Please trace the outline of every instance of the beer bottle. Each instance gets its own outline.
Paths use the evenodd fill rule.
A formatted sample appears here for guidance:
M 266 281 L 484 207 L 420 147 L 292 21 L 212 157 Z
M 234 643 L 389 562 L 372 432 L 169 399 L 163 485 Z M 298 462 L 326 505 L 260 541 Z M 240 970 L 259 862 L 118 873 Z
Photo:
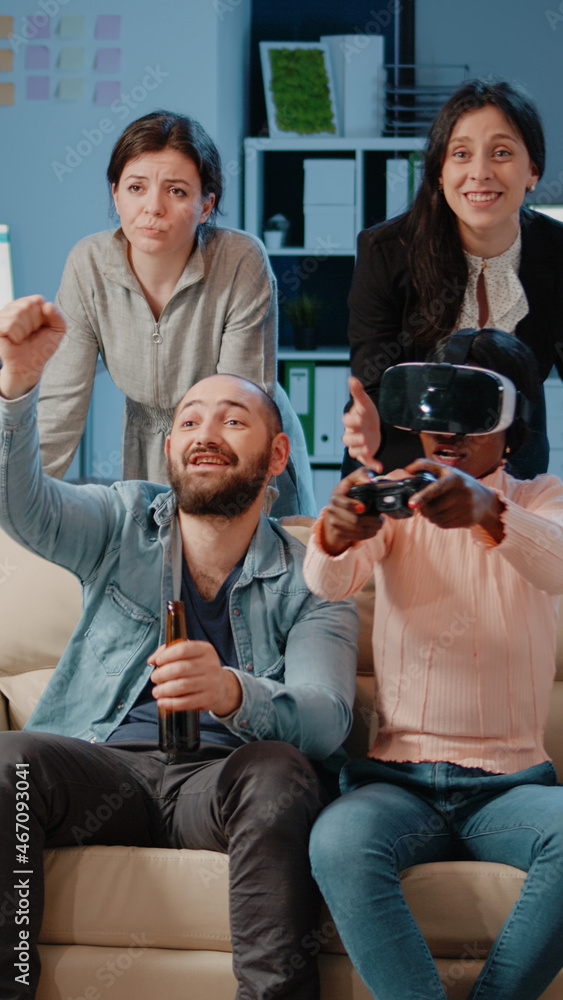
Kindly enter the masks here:
M 199 712 L 195 710 L 172 711 L 158 706 L 159 726 L 159 749 L 165 752 L 172 753 L 197 750 L 199 743 Z M 166 646 L 188 639 L 183 601 L 167 601 Z

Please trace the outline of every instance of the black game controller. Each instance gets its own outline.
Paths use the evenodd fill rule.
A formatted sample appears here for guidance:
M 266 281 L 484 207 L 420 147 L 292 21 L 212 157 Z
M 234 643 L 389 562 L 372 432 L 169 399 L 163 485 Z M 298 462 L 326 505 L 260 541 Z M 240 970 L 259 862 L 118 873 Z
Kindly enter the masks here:
M 369 515 L 384 514 L 394 518 L 403 518 L 412 516 L 414 512 L 408 505 L 408 499 L 431 483 L 436 481 L 436 477 L 430 472 L 424 471 L 414 476 L 400 480 L 380 479 L 372 483 L 358 484 L 352 486 L 347 495 L 364 504 L 366 509 L 362 514 Z

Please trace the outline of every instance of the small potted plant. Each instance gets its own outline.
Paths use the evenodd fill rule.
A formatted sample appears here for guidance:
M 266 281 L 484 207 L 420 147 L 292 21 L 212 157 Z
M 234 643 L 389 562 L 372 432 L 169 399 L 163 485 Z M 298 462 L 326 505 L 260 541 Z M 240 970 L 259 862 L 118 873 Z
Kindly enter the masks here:
M 289 221 L 283 214 L 278 213 L 267 220 L 264 225 L 263 237 L 266 248 L 273 251 L 283 246 L 287 232 L 289 228 Z
M 317 296 L 303 293 L 297 297 L 287 302 L 285 308 L 286 315 L 293 328 L 295 348 L 299 350 L 312 350 L 316 349 L 320 315 L 322 310 L 322 300 Z

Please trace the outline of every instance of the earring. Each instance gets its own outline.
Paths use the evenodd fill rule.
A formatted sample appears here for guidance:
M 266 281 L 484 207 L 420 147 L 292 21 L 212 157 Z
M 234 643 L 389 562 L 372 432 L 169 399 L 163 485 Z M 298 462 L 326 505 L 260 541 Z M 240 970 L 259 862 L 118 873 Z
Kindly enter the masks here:
M 511 454 L 511 447 L 508 445 L 506 445 L 504 451 L 504 455 L 506 456 Z
M 535 190 L 536 186 L 537 185 L 533 184 L 527 189 L 529 192 L 533 192 Z

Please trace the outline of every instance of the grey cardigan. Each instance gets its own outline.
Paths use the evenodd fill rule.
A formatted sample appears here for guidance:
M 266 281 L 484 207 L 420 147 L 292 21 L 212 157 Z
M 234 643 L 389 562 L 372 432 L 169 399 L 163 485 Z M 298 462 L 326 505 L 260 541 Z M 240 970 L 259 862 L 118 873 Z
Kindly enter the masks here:
M 122 478 L 167 483 L 163 444 L 176 403 L 193 383 L 216 372 L 234 373 L 251 379 L 277 398 L 294 453 L 289 471 L 291 493 L 297 494 L 275 514 L 315 513 L 310 471 L 301 427 L 276 379 L 277 330 L 276 282 L 262 243 L 251 235 L 232 229 L 219 229 L 205 242 L 197 244 L 161 316 L 157 322 L 127 259 L 127 239 L 119 229 L 95 234 L 80 241 L 69 254 L 56 301 L 67 322 L 67 335 L 46 368 L 41 382 L 39 416 L 42 461 L 46 472 L 60 479 L 72 461 L 82 435 L 90 401 L 98 354 L 126 399 L 122 446 Z

